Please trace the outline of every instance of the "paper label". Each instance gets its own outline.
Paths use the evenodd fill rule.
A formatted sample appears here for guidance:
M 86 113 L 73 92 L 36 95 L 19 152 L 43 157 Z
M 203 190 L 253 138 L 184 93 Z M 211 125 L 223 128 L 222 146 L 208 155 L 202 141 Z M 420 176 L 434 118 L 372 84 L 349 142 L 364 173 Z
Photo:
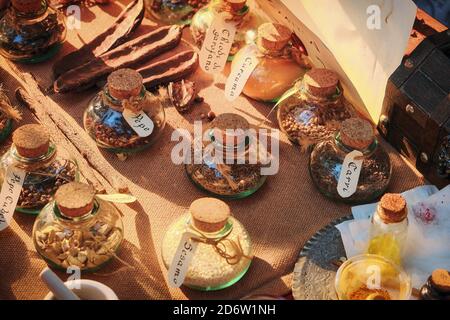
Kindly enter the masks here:
M 0 196 L 0 231 L 1 231 L 8 227 L 11 220 L 21 192 L 23 184 L 25 179 L 26 173 L 25 171 L 12 166 L 10 166 L 6 171 L 5 175 L 5 179 L 2 185 Z
M 147 137 L 153 132 L 154 128 L 154 124 L 153 122 L 144 111 L 140 111 L 139 113 L 134 113 L 126 109 L 123 112 L 123 116 L 132 129 L 140 136 L 138 137 Z
M 259 61 L 255 53 L 257 51 L 250 49 L 240 57 L 238 61 L 233 61 L 233 67 L 225 85 L 225 96 L 228 101 L 232 101 L 236 99 L 241 93 L 246 83 L 253 71 L 256 67 L 258 65 Z
M 226 64 L 229 53 L 231 49 L 236 31 L 236 25 L 232 22 L 227 22 L 222 16 L 218 15 L 213 21 L 206 33 L 202 47 L 199 54 L 199 61 L 201 69 L 205 72 L 210 74 L 219 73 L 223 70 Z
M 168 280 L 170 286 L 176 288 L 180 287 L 183 283 L 191 261 L 194 255 L 198 245 L 198 242 L 191 240 L 194 235 L 188 232 L 185 232 L 182 237 L 180 241 L 176 252 L 168 272 Z
M 102 200 L 115 203 L 124 203 L 124 204 L 128 203 L 132 203 L 136 201 L 137 200 L 136 197 L 133 196 L 128 194 L 123 194 L 117 193 L 119 194 L 97 194 L 96 197 Z
M 357 150 L 355 150 L 346 155 L 341 170 L 338 182 L 337 189 L 338 194 L 343 198 L 347 198 L 354 194 L 356 191 L 361 170 L 363 161 L 362 157 L 363 153 Z M 362 159 L 356 159 L 360 157 Z

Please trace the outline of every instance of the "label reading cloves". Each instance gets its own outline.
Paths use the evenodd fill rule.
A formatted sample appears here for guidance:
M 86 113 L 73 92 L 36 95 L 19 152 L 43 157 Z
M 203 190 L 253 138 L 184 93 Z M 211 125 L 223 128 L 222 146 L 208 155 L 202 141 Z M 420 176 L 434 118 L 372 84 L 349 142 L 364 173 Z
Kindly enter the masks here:
M 11 220 L 20 195 L 25 178 L 26 172 L 11 165 L 6 171 L 0 194 L 0 231 L 1 231 L 8 227 Z
M 143 110 L 138 113 L 134 113 L 126 108 L 123 112 L 123 116 L 132 129 L 141 137 L 147 137 L 153 132 L 154 128 L 154 123 Z
M 219 15 L 213 21 L 206 33 L 202 47 L 199 54 L 199 60 L 201 69 L 207 73 L 213 74 L 216 73 L 220 73 L 224 68 L 235 37 L 236 27 L 234 23 L 226 21 L 223 16 Z
M 359 178 L 361 171 L 363 161 L 362 157 L 363 153 L 357 150 L 355 150 L 347 154 L 342 165 L 337 187 L 337 191 L 339 195 L 343 198 L 347 198 L 353 195 L 356 191 L 358 184 Z
M 169 269 L 168 274 L 168 280 L 170 286 L 176 288 L 180 287 L 183 283 L 189 267 L 191 261 L 194 255 L 198 245 L 198 242 L 192 240 L 193 234 L 185 231 L 180 241 L 174 257 Z

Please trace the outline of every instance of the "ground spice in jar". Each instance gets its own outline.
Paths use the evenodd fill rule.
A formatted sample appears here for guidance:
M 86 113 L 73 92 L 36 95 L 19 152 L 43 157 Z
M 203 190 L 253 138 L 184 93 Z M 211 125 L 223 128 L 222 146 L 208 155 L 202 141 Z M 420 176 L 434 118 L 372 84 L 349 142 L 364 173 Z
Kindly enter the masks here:
M 364 285 L 359 288 L 355 291 L 351 292 L 348 296 L 349 300 L 391 300 L 391 298 L 388 291 L 384 289 L 370 289 L 366 286 Z

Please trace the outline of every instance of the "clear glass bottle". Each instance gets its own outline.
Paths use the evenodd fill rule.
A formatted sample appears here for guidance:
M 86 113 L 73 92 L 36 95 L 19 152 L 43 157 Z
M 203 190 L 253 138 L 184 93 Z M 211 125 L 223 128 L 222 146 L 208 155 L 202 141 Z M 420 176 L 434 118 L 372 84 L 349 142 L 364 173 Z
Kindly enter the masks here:
M 16 207 L 16 211 L 29 214 L 37 215 L 44 206 L 53 199 L 53 196 L 58 187 L 69 182 L 78 180 L 79 176 L 77 163 L 61 150 L 57 150 L 57 146 L 51 141 L 43 126 L 33 124 L 29 124 L 18 128 L 13 134 L 13 144 L 0 160 L 0 183 L 3 183 L 8 167 L 13 166 L 26 171 L 25 179 L 19 199 Z
M 254 159 L 251 155 L 258 143 L 256 137 L 250 137 L 246 135 L 247 131 L 251 128 L 246 119 L 238 115 L 229 113 L 225 113 L 216 117 L 205 130 L 202 137 L 205 141 L 194 141 L 190 158 L 185 167 L 189 178 L 198 188 L 211 194 L 223 198 L 229 198 L 238 199 L 248 197 L 257 191 L 264 183 L 267 177 L 260 172 L 264 165 L 259 158 Z M 236 136 L 227 134 L 226 130 L 232 130 L 241 131 L 242 135 Z M 201 158 L 198 160 L 198 152 L 201 151 Z
M 339 84 L 339 77 L 335 72 L 325 69 L 312 69 L 306 73 L 302 81 L 297 83 L 295 87 L 289 90 L 278 105 L 277 116 L 280 129 L 284 132 L 293 143 L 299 144 L 305 148 L 333 135 L 340 128 L 341 122 L 355 115 L 355 111 L 348 101 L 344 98 L 342 89 Z
M 54 56 L 60 48 L 65 38 L 66 29 L 63 15 L 52 8 L 48 5 L 46 0 L 12 0 L 10 5 L 5 14 L 0 21 L 0 53 L 8 59 L 19 62 L 28 63 L 36 63 L 44 61 Z
M 210 291 L 224 289 L 234 284 L 242 278 L 250 267 L 253 256 L 251 239 L 245 228 L 236 218 L 232 217 L 228 205 L 222 201 L 212 198 L 202 198 L 193 202 L 189 209 L 189 213 L 183 215 L 170 225 L 163 240 L 162 247 L 162 257 L 165 265 L 168 270 L 174 261 L 178 246 L 183 236 L 187 232 L 193 234 L 189 241 L 196 241 L 198 244 L 184 278 L 183 285 L 197 290 Z
M 95 198 L 95 191 L 92 186 L 74 181 L 59 188 L 55 195 L 55 199 L 44 207 L 34 223 L 32 236 L 36 250 L 50 266 L 66 270 L 70 266 L 77 266 L 83 271 L 96 271 L 113 258 L 120 246 L 123 239 L 123 226 L 120 214 L 116 207 L 111 203 Z
M 370 202 L 381 196 L 385 192 L 390 182 L 392 169 L 389 156 L 379 144 L 374 134 L 372 126 L 368 121 L 356 118 L 351 118 L 343 122 L 340 130 L 334 136 L 319 143 L 315 146 L 310 156 L 309 167 L 310 175 L 314 183 L 320 192 L 326 196 L 332 199 L 354 204 Z M 339 195 L 337 188 L 340 175 L 345 157 L 354 150 L 362 151 L 362 166 L 356 190 L 350 197 L 344 198 Z
M 373 215 L 371 221 L 371 225 L 369 233 L 369 241 L 367 251 L 370 254 L 380 255 L 393 262 L 399 265 L 401 264 L 401 258 L 407 241 L 408 227 L 407 208 L 405 199 L 400 194 L 385 194 L 379 203 L 376 211 Z
M 148 147 L 152 144 L 160 137 L 166 122 L 164 109 L 160 99 L 148 92 L 143 84 L 142 76 L 137 72 L 131 69 L 121 69 L 112 73 L 108 78 L 107 85 L 90 102 L 84 114 L 84 125 L 85 129 L 96 142 L 98 146 L 107 150 L 118 154 L 122 153 L 126 154 L 138 152 Z M 148 136 L 140 136 L 137 130 L 130 126 L 124 116 L 125 111 L 138 115 L 141 111 L 149 118 L 148 120 L 153 128 Z
M 438 269 L 434 271 L 428 279 L 426 283 L 420 290 L 420 300 L 439 300 L 450 301 L 450 272 L 444 269 Z
M 150 18 L 158 22 L 169 25 L 171 24 L 188 25 L 191 23 L 191 19 L 193 16 L 199 9 L 208 4 L 209 0 L 145 0 L 145 6 Z

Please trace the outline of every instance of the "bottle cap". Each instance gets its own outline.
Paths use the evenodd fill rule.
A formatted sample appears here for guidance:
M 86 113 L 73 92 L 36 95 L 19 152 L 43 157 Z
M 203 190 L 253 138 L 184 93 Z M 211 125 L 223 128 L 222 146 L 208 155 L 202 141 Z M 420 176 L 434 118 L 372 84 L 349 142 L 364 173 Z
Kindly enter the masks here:
M 16 149 L 20 156 L 28 158 L 38 158 L 44 155 L 48 152 L 50 141 L 50 137 L 44 126 L 36 124 L 28 124 L 20 127 L 14 131 L 12 138 L 13 144 L 15 145 Z
M 337 74 L 333 71 L 327 69 L 319 68 L 314 68 L 306 73 L 303 79 L 306 89 L 313 95 L 321 97 L 327 97 L 336 94 L 336 90 L 339 82 L 339 78 Z
M 90 185 L 78 182 L 71 182 L 60 186 L 55 194 L 55 201 L 60 211 L 64 216 L 71 217 L 80 217 L 90 212 L 94 207 L 94 203 L 95 189 Z
M 287 45 L 290 40 L 292 35 L 292 31 L 287 27 L 283 25 L 276 23 L 265 23 L 260 25 L 258 29 L 257 43 L 259 47 L 261 47 L 269 51 L 279 51 L 283 49 Z
M 231 8 L 234 12 L 236 12 L 242 9 L 246 5 L 246 1 L 248 0 L 226 0 L 226 4 L 227 2 Z
M 136 71 L 132 69 L 124 68 L 113 72 L 109 75 L 107 79 L 107 83 L 110 95 L 114 98 L 122 100 L 124 99 L 128 99 L 131 97 L 139 95 L 142 89 L 143 83 L 143 79 L 141 75 Z
M 370 122 L 366 120 L 358 118 L 351 118 L 342 122 L 340 133 L 340 137 L 343 144 L 351 148 L 358 150 L 363 150 L 370 146 L 373 142 L 375 138 L 373 128 Z
M 224 228 L 226 224 L 228 219 L 231 215 L 230 209 L 228 205 L 224 202 L 220 200 L 213 198 L 201 198 L 194 201 L 191 205 L 189 210 L 192 218 L 193 224 L 196 228 L 203 232 L 208 233 L 212 233 L 217 232 Z
M 403 221 L 407 216 L 407 209 L 406 202 L 402 195 L 398 194 L 391 194 L 387 193 L 382 197 L 378 207 L 378 213 L 381 219 L 386 223 L 397 223 Z
M 17 11 L 27 13 L 31 13 L 40 11 L 42 5 L 41 0 L 12 0 L 12 5 Z
M 434 287 L 440 292 L 443 293 L 450 293 L 450 272 L 446 270 L 442 269 L 438 269 L 434 271 L 433 272 L 431 276 L 431 282 Z
M 218 116 L 211 122 L 210 127 L 213 128 L 213 134 L 216 139 L 221 140 L 222 144 L 229 146 L 235 146 L 242 141 L 250 127 L 249 122 L 243 117 L 239 115 L 231 113 L 225 113 Z M 240 129 L 243 131 L 241 133 L 235 132 L 236 134 L 227 133 L 227 130 L 232 130 L 234 131 Z

